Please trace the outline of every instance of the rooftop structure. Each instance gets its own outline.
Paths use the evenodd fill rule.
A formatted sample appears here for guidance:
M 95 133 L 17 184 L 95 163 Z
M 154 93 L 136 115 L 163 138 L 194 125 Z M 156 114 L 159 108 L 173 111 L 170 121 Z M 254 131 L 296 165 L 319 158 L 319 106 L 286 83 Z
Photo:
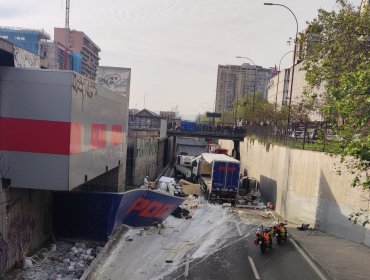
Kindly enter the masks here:
M 39 45 L 41 41 L 48 40 L 50 39 L 50 35 L 43 30 L 33 29 L 20 28 L 6 27 L 0 27 L 0 37 L 12 43 L 17 46 L 22 48 L 36 55 L 39 55 Z

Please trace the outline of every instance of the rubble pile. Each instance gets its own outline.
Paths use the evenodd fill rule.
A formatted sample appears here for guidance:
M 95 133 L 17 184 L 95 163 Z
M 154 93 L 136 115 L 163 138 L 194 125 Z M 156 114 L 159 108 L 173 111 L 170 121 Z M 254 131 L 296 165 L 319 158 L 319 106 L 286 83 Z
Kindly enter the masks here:
M 55 244 L 51 244 L 50 249 L 43 248 L 35 252 L 35 254 L 29 257 L 25 257 L 23 261 L 23 269 L 17 269 L 8 274 L 5 279 L 10 280 L 38 280 L 42 279 L 49 280 L 72 280 L 79 279 L 97 255 L 103 248 L 95 245 L 76 242 L 75 244 L 62 241 L 59 241 Z

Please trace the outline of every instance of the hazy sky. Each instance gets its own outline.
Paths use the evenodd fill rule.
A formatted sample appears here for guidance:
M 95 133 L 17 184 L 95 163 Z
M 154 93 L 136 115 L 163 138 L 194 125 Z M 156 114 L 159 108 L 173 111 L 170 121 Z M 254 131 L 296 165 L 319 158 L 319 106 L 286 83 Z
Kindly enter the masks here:
M 130 108 L 143 108 L 145 99 L 146 108 L 156 111 L 168 110 L 177 105 L 181 115 L 195 115 L 214 108 L 218 64 L 240 64 L 247 61 L 234 58 L 238 55 L 250 57 L 255 64 L 267 67 L 277 66 L 283 54 L 292 49 L 287 43 L 289 37 L 294 37 L 296 26 L 293 16 L 286 9 L 276 6 L 263 6 L 264 0 L 97 0 L 70 0 L 70 28 L 83 31 L 102 49 L 100 65 L 132 68 Z M 53 27 L 64 27 L 65 17 L 65 0 L 0 0 L 0 25 L 43 29 L 53 37 Z M 299 30 L 306 29 L 306 23 L 315 17 L 319 8 L 331 10 L 336 8 L 335 0 L 282 0 L 273 2 L 286 5 L 295 13 L 299 23 Z M 292 59 L 289 55 L 282 62 L 282 67 L 288 67 Z M 360 0 L 352 0 L 352 4 L 359 5 Z

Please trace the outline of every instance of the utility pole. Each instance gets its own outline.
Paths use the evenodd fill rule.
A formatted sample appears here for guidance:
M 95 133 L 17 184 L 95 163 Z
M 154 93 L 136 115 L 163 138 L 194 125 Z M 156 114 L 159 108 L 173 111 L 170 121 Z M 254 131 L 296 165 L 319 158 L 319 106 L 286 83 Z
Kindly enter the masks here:
M 70 5 L 70 0 L 66 0 L 66 8 L 65 23 L 65 28 L 68 29 L 69 29 L 69 21 Z
M 66 0 L 66 5 L 65 24 L 65 49 L 64 64 L 64 68 L 67 69 L 72 69 L 72 65 L 69 64 L 71 64 L 69 61 L 67 56 L 71 53 L 71 37 L 69 25 L 70 4 L 70 0 Z

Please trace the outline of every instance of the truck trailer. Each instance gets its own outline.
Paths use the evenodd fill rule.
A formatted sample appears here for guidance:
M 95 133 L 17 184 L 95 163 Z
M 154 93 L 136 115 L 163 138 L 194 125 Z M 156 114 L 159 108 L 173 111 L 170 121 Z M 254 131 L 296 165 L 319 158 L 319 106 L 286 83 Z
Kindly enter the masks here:
M 205 192 L 209 200 L 209 201 L 226 202 L 234 203 L 238 191 L 239 183 L 240 161 L 223 154 L 203 153 L 198 157 L 194 158 L 192 162 L 192 177 L 193 181 L 197 181 Z

